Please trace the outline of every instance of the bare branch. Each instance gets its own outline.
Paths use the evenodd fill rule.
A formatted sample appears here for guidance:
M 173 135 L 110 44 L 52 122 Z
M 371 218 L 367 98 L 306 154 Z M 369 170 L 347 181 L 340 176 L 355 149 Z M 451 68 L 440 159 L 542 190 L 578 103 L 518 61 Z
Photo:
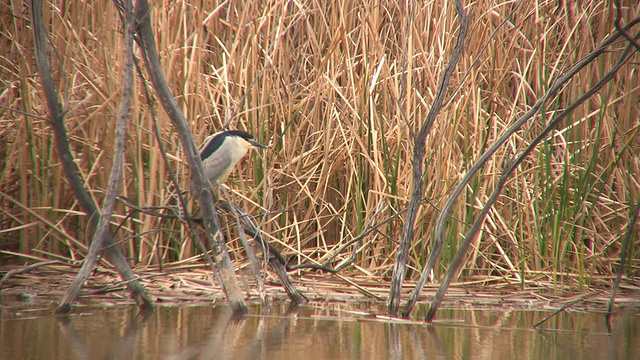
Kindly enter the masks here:
M 615 302 L 615 298 L 624 270 L 627 258 L 628 251 L 634 232 L 635 225 L 640 215 L 640 197 L 636 203 L 631 217 L 629 221 L 625 235 L 621 244 L 620 259 L 620 263 L 607 308 L 606 320 L 608 328 L 611 329 L 611 318 L 613 311 L 613 307 Z
M 258 292 L 263 306 L 268 310 L 269 305 L 263 278 L 261 275 L 260 267 L 254 251 L 250 245 L 246 236 L 245 232 L 240 230 L 238 234 L 245 251 L 246 256 L 249 260 L 250 266 L 258 288 Z M 239 215 L 238 207 L 234 205 L 229 207 L 239 229 L 242 229 L 241 221 Z M 226 198 L 230 201 L 230 197 L 227 191 L 222 186 L 220 189 Z
M 265 259 L 275 272 L 280 279 L 289 297 L 294 304 L 301 304 L 305 303 L 309 300 L 295 288 L 287 272 L 289 269 L 285 259 L 278 250 L 263 237 L 261 232 L 253 218 L 245 213 L 236 205 L 230 202 L 221 202 L 221 207 L 225 210 L 237 214 L 236 219 L 241 230 L 245 233 L 253 237 L 254 239 L 262 248 Z
M 423 164 L 425 154 L 426 138 L 432 128 L 436 118 L 443 107 L 445 95 L 451 77 L 457 65 L 458 60 L 463 51 L 469 20 L 461 0 L 456 0 L 455 5 L 460 21 L 459 33 L 449 61 L 440 81 L 437 93 L 431 108 L 418 134 L 414 138 L 414 148 L 412 166 L 413 172 L 411 200 L 403 229 L 397 256 L 394 265 L 387 311 L 390 316 L 397 316 L 401 293 L 402 284 L 404 280 L 406 264 L 414 233 L 414 226 L 418 210 L 422 201 L 424 190 Z
M 621 21 L 621 4 L 620 0 L 616 0 L 615 6 L 616 8 L 616 15 L 615 26 L 618 31 L 636 48 L 636 50 L 640 52 L 640 43 L 629 34 L 623 27 Z
M 222 279 L 214 261 L 209 255 L 209 253 L 202 239 L 196 230 L 192 217 L 189 212 L 188 208 L 177 179 L 173 171 L 168 172 L 171 181 L 177 190 L 177 196 L 184 218 L 158 213 L 147 208 L 142 208 L 135 206 L 122 197 L 117 198 L 122 202 L 129 207 L 137 211 L 159 217 L 177 219 L 186 222 L 191 236 L 216 277 L 218 282 L 222 285 Z M 166 152 L 162 144 L 162 140 L 155 112 L 150 110 L 153 126 L 153 131 L 157 141 L 161 156 L 167 169 L 172 169 Z M 152 109 L 152 104 L 151 97 L 147 82 L 139 65 L 136 61 L 136 69 L 139 77 L 141 78 L 146 100 L 150 109 Z M 158 260 L 160 263 L 160 256 Z
M 8 282 L 11 277 L 29 272 L 32 270 L 42 266 L 46 266 L 56 264 L 65 264 L 61 261 L 57 260 L 52 260 L 48 261 L 44 261 L 36 263 L 20 268 L 11 270 L 6 273 L 0 280 L 0 290 L 2 290 L 4 284 Z
M 435 242 L 426 266 L 403 312 L 403 316 L 407 317 L 411 312 L 419 294 L 442 249 L 444 238 L 444 226 L 449 213 L 457 198 L 467 185 L 473 176 L 513 133 L 536 114 L 546 101 L 552 97 L 559 89 L 584 67 L 596 59 L 598 55 L 604 53 L 607 47 L 612 44 L 614 40 L 621 36 L 618 32 L 607 37 L 597 49 L 579 61 L 555 81 L 550 88 L 534 105 L 530 110 L 513 124 L 477 161 L 454 190 L 443 208 L 436 225 Z M 425 319 L 427 321 L 431 321 L 439 304 L 465 253 L 468 246 L 480 227 L 484 218 L 495 201 L 508 177 L 534 148 L 567 116 L 578 106 L 602 88 L 607 82 L 611 80 L 620 67 L 630 58 L 628 47 L 623 53 L 618 63 L 595 85 L 555 118 L 548 125 L 523 152 L 518 158 L 507 166 L 488 202 L 465 238 L 454 258 L 452 264 L 447 272 Z
M 126 142 L 126 125 L 129 114 L 133 85 L 133 36 L 135 29 L 133 18 L 133 4 L 127 0 L 124 4 L 124 21 L 125 47 L 124 51 L 123 84 L 119 109 L 116 122 L 113 161 L 107 190 L 102 209 L 102 213 L 88 253 L 80 270 L 74 279 L 68 291 L 60 304 L 59 308 L 66 308 L 77 299 L 82 285 L 90 276 L 99 255 L 102 251 L 104 243 L 108 233 L 112 214 L 115 207 L 115 201 L 123 174 L 124 153 Z
M 205 176 L 204 171 L 191 130 L 166 81 L 160 63 L 149 13 L 149 5 L 147 0 L 138 0 L 135 13 L 138 24 L 138 40 L 143 53 L 148 72 L 155 91 L 159 99 L 172 122 L 181 140 L 186 158 L 189 164 L 193 181 L 192 193 L 198 198 L 210 247 L 213 251 L 214 258 L 219 267 L 219 277 L 222 287 L 233 310 L 238 313 L 246 312 L 247 308 L 240 290 L 224 239 L 220 231 L 219 222 L 213 202 L 212 190 L 209 182 Z
M 71 152 L 64 122 L 64 112 L 59 102 L 51 70 L 47 61 L 47 32 L 42 18 L 43 6 L 42 0 L 33 0 L 31 4 L 31 14 L 34 34 L 37 65 L 50 114 L 48 120 L 54 134 L 57 152 L 60 158 L 64 173 L 73 192 L 81 207 L 88 217 L 91 225 L 96 226 L 100 217 L 97 206 L 87 191 L 79 174 L 79 170 Z M 153 308 L 152 302 L 140 284 L 118 247 L 112 246 L 115 242 L 108 232 L 105 236 L 106 253 L 124 281 L 127 281 L 127 286 L 138 306 L 144 310 Z M 70 303 L 66 303 L 55 311 L 60 312 L 70 312 Z

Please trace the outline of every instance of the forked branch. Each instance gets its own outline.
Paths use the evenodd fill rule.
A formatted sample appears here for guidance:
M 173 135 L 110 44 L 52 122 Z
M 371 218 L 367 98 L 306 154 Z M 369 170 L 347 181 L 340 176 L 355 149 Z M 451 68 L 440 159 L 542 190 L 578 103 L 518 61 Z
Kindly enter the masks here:
M 420 292 L 442 249 L 444 238 L 444 229 L 446 220 L 458 197 L 467 186 L 470 180 L 475 174 L 507 140 L 512 135 L 523 125 L 537 114 L 547 100 L 551 99 L 568 82 L 582 69 L 606 51 L 609 46 L 617 39 L 622 36 L 622 32 L 617 32 L 607 37 L 593 52 L 581 59 L 555 81 L 547 92 L 535 103 L 533 107 L 513 124 L 478 160 L 470 169 L 452 193 L 442 210 L 437 221 L 434 245 L 426 266 L 403 312 L 403 317 L 408 317 L 414 306 Z M 460 246 L 445 276 L 425 319 L 425 321 L 432 321 L 436 311 L 450 283 L 460 266 L 470 243 L 480 229 L 485 217 L 500 193 L 509 176 L 519 165 L 552 130 L 577 107 L 596 93 L 607 83 L 614 78 L 619 69 L 631 58 L 633 46 L 629 45 L 621 54 L 619 60 L 601 80 L 553 119 L 522 153 L 506 166 L 492 194 Z M 640 18 L 636 18 L 624 27 L 625 31 L 640 21 Z
M 426 138 L 432 128 L 436 118 L 444 106 L 445 95 L 448 88 L 450 79 L 457 65 L 459 59 L 463 51 L 469 22 L 469 18 L 461 0 L 455 0 L 455 6 L 460 22 L 460 27 L 455 46 L 452 52 L 451 57 L 440 80 L 436 96 L 428 114 L 418 133 L 414 135 L 414 147 L 412 165 L 413 172 L 411 200 L 404 224 L 397 256 L 394 265 L 388 304 L 388 315 L 397 317 L 400 300 L 402 285 L 406 271 L 406 265 L 414 233 L 414 228 L 417 214 L 423 198 L 424 184 L 423 166 L 425 153 Z
M 57 151 L 60 158 L 64 174 L 80 206 L 87 216 L 91 225 L 96 227 L 101 217 L 100 213 L 95 202 L 86 189 L 80 176 L 78 167 L 71 152 L 64 120 L 65 113 L 59 101 L 51 70 L 47 60 L 47 41 L 48 37 L 42 16 L 43 4 L 42 0 L 33 0 L 31 4 L 31 16 L 35 40 L 35 48 L 37 64 L 49 110 L 48 120 L 53 132 Z M 141 309 L 148 310 L 153 308 L 152 302 L 137 279 L 109 232 L 103 229 L 102 234 L 97 234 L 90 246 L 90 254 L 85 261 L 85 268 L 92 269 L 95 257 L 92 262 L 91 256 L 97 256 L 103 249 L 103 243 L 107 256 L 114 265 L 130 291 L 133 298 Z M 86 272 L 79 272 L 60 305 L 56 310 L 57 313 L 65 313 L 70 311 L 72 302 L 77 298 L 83 282 L 82 278 L 88 276 Z

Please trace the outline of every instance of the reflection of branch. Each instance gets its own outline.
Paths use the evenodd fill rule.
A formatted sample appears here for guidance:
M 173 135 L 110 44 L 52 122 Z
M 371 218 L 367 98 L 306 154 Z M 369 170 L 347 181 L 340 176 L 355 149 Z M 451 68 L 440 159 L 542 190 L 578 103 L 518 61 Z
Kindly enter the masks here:
M 109 339 L 109 344 L 106 358 L 129 358 L 136 348 L 137 341 L 141 332 L 145 327 L 153 311 L 143 310 L 133 318 L 123 334 Z M 75 358 L 82 359 L 90 359 L 95 358 L 95 354 L 90 351 L 90 347 L 87 346 L 86 338 L 85 334 L 76 330 L 72 325 L 73 318 L 65 316 L 57 316 L 56 320 L 61 329 L 64 340 L 69 344 Z M 103 314 L 104 320 L 106 320 L 107 314 Z
M 597 292 L 586 294 L 584 295 L 579 297 L 579 298 L 564 305 L 555 311 L 534 324 L 534 325 L 530 328 L 535 329 L 542 324 L 548 320 L 552 317 L 565 310 L 591 297 L 598 295 L 602 293 L 602 291 L 595 291 Z

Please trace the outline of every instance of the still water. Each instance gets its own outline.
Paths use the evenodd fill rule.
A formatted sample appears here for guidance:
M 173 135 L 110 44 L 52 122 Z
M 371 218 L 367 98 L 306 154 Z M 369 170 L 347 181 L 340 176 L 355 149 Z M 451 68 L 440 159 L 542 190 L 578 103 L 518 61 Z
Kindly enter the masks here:
M 615 316 L 612 321 L 613 334 L 607 333 L 603 314 L 571 312 L 558 315 L 542 325 L 540 330 L 532 330 L 530 326 L 545 317 L 549 312 L 513 310 L 440 310 L 434 325 L 387 322 L 348 311 L 360 308 L 368 312 L 385 313 L 383 305 L 312 304 L 290 311 L 285 306 L 274 305 L 268 314 L 262 314 L 259 306 L 251 309 L 249 315 L 234 317 L 227 306 L 162 306 L 144 319 L 134 306 L 101 307 L 75 307 L 73 314 L 67 317 L 53 316 L 51 308 L 17 310 L 12 308 L 0 308 L 0 359 L 433 359 L 640 359 L 640 317 L 637 313 Z

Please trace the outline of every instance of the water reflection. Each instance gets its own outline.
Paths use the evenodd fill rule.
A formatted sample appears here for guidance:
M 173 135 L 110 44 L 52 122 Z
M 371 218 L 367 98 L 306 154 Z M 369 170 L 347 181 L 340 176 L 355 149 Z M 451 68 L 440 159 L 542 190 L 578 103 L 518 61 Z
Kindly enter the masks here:
M 412 323 L 389 322 L 346 311 L 353 310 L 353 305 L 339 304 L 314 304 L 296 309 L 288 309 L 284 306 L 273 305 L 270 314 L 261 314 L 257 305 L 248 316 L 234 317 L 227 306 L 203 307 L 161 307 L 146 316 L 139 315 L 135 307 L 89 308 L 69 317 L 53 317 L 51 309 L 15 312 L 3 308 L 0 312 L 1 324 L 0 359 L 128 359 L 428 359 L 510 359 L 514 358 L 551 359 L 577 358 L 582 359 L 620 359 L 635 358 L 640 351 L 639 318 L 635 313 L 613 317 L 614 333 L 608 335 L 603 314 L 564 313 L 552 319 L 540 331 L 529 330 L 532 324 L 544 317 L 547 313 L 528 311 L 493 311 L 443 310 L 438 313 L 439 322 L 431 326 Z M 385 306 L 366 306 L 366 311 L 382 313 Z

